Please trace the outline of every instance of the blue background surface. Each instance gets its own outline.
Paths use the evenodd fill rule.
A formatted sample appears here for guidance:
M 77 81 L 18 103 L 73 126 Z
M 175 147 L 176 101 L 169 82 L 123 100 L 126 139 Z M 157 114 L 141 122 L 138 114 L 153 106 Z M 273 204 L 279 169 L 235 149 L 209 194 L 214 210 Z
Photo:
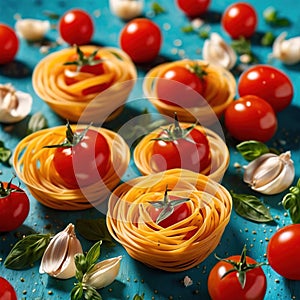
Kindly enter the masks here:
M 178 273 L 169 273 L 151 269 L 130 258 L 120 245 L 110 249 L 103 244 L 101 259 L 123 254 L 119 275 L 114 283 L 100 291 L 103 299 L 132 299 L 136 293 L 145 293 L 145 299 L 162 299 L 209 299 L 207 288 L 207 278 L 210 270 L 216 262 L 213 254 L 197 267 L 187 271 Z M 20 299 L 68 299 L 74 280 L 59 280 L 38 273 L 38 264 L 33 268 L 22 271 L 15 271 L 4 268 L 3 262 L 11 247 L 22 235 L 31 231 L 56 233 L 64 228 L 70 222 L 74 223 L 78 218 L 97 218 L 102 215 L 95 209 L 75 212 L 55 211 L 40 204 L 29 194 L 31 203 L 30 213 L 24 224 L 16 231 L 0 235 L 0 275 L 8 279 L 14 286 Z M 14 16 L 17 12 L 24 18 L 47 19 L 43 11 L 50 11 L 60 15 L 72 7 L 82 7 L 92 14 L 96 11 L 100 11 L 100 17 L 93 16 L 95 27 L 93 42 L 106 46 L 118 46 L 119 33 L 125 22 L 112 15 L 106 0 L 88 1 L 0 0 L 0 22 L 14 26 L 15 22 Z M 220 243 L 214 252 L 223 257 L 240 253 L 244 243 L 249 248 L 248 254 L 258 261 L 265 261 L 267 241 L 278 228 L 291 223 L 290 219 L 280 204 L 283 194 L 272 196 L 256 195 L 270 207 L 275 222 L 271 224 L 259 224 L 248 221 L 236 215 L 234 211 Z M 194 33 L 188 34 L 182 33 L 180 28 L 189 24 L 189 21 L 171 0 L 159 1 L 167 12 L 157 16 L 151 16 L 151 1 L 145 1 L 144 13 L 162 26 L 163 42 L 160 56 L 173 60 L 181 58 L 173 50 L 184 50 L 187 57 L 193 59 L 201 58 L 200 50 L 204 41 Z M 293 81 L 295 93 L 292 105 L 278 115 L 279 128 L 276 135 L 269 144 L 283 150 L 291 150 L 296 169 L 295 184 L 300 175 L 300 124 L 299 120 L 300 112 L 300 86 L 299 65 L 286 67 L 279 61 L 274 61 L 273 65 L 285 71 Z M 300 35 L 300 2 L 292 0 L 247 1 L 254 5 L 258 13 L 259 22 L 255 39 L 262 33 L 271 30 L 277 35 L 287 29 L 289 37 Z M 32 114 L 40 110 L 47 118 L 50 127 L 64 124 L 64 120 L 57 116 L 33 91 L 31 80 L 31 72 L 40 59 L 45 56 L 39 52 L 38 47 L 21 40 L 20 47 L 16 59 L 26 65 L 30 73 L 22 78 L 12 78 L 5 75 L 5 69 L 0 69 L 0 83 L 11 83 L 19 90 L 30 93 L 34 100 Z M 300 283 L 286 280 L 276 273 L 268 266 L 264 266 L 268 285 L 265 299 L 300 299 Z M 253 193 L 242 181 L 242 172 L 233 167 L 235 163 L 245 164 L 245 162 L 235 149 L 235 142 L 224 132 L 231 155 L 231 161 L 222 183 L 226 187 L 238 193 Z M 233 1 L 219 0 L 212 0 L 208 13 L 211 31 L 219 31 L 228 42 L 230 39 L 221 28 L 219 22 L 222 11 Z M 291 27 L 271 29 L 263 20 L 262 11 L 269 6 L 275 7 L 281 15 L 289 18 L 292 23 Z M 10 132 L 6 132 L 7 127 L 0 124 L 0 139 L 12 150 L 24 135 L 26 120 L 14 126 Z M 142 111 L 146 107 L 151 113 L 156 111 L 144 98 L 137 107 L 135 102 L 129 102 L 119 119 L 110 126 L 114 126 L 129 117 L 134 110 Z M 271 47 L 262 47 L 257 43 L 253 43 L 253 50 L 262 63 L 267 63 Z M 10 179 L 13 170 L 1 165 L 0 180 L 5 181 Z M 139 80 L 130 97 L 132 99 L 142 97 L 141 80 Z M 123 180 L 137 176 L 137 172 L 132 162 Z M 194 282 L 192 286 L 184 287 L 182 280 L 187 274 Z M 48 40 L 55 40 L 59 35 L 53 28 L 47 35 Z M 88 250 L 92 244 L 78 235 L 83 245 L 84 250 Z M 142 78 L 146 69 L 138 66 L 139 77 Z M 65 44 L 52 50 L 53 51 L 66 47 Z

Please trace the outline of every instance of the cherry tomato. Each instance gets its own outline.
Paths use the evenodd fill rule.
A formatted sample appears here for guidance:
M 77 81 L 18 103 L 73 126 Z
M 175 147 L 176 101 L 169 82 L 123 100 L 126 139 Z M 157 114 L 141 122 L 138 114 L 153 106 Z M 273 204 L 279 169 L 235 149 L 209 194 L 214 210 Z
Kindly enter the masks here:
M 0 64 L 5 64 L 11 62 L 15 57 L 19 48 L 19 41 L 15 32 L 12 28 L 4 24 L 0 24 Z
M 171 130 L 163 130 L 158 137 L 158 140 L 155 140 L 153 146 L 153 151 L 151 159 L 151 163 L 154 169 L 158 172 L 176 168 L 181 168 L 190 170 L 198 173 L 202 172 L 209 173 L 211 162 L 211 156 L 209 142 L 205 134 L 195 128 L 190 131 L 182 129 L 179 124 L 175 124 Z
M 248 3 L 240 2 L 236 2 L 227 7 L 222 16 L 221 23 L 223 28 L 233 39 L 237 39 L 241 37 L 249 38 L 254 34 L 257 26 L 257 15 L 255 10 L 253 6 Z
M 174 207 L 174 209 L 173 213 L 166 218 L 158 222 L 158 225 L 163 226 L 161 227 L 166 228 L 183 220 L 189 216 L 191 215 L 191 211 L 187 203 L 185 202 L 183 203 L 178 205 Z M 150 207 L 149 213 L 153 221 L 156 222 L 157 219 L 162 210 L 162 208 L 158 208 L 151 206 Z M 179 199 L 178 198 L 170 196 L 170 201 L 175 201 L 173 200 Z
M 4 182 L 0 184 L 0 232 L 8 232 L 16 229 L 23 224 L 28 215 L 30 207 L 30 203 L 27 195 L 24 190 L 15 185 L 10 182 Z
M 110 149 L 106 139 L 102 134 L 89 128 L 86 133 L 74 144 L 68 147 L 62 147 L 58 146 L 55 150 L 53 161 L 54 167 L 65 183 L 67 187 L 72 188 L 85 187 L 98 181 L 105 176 L 110 164 Z M 83 130 L 79 130 L 74 133 L 76 137 L 83 133 Z M 52 145 L 47 147 L 53 147 Z
M 17 300 L 17 297 L 15 289 L 13 287 L 9 281 L 2 277 L 0 277 L 0 299 L 3 300 Z
M 292 224 L 281 228 L 270 238 L 267 249 L 267 255 L 268 261 L 271 267 L 279 274 L 284 277 L 288 279 L 295 280 L 300 280 L 300 259 L 299 255 L 300 247 L 300 224 Z
M 65 13 L 62 17 L 59 22 L 59 31 L 61 36 L 64 41 L 71 45 L 82 45 L 87 44 L 90 42 L 94 32 L 94 27 L 93 22 L 91 17 L 88 13 L 83 10 L 79 9 L 71 9 Z
M 128 54 L 135 63 L 145 63 L 151 61 L 156 58 L 159 53 L 162 42 L 162 36 L 160 28 L 152 21 L 148 19 L 144 18 L 136 18 L 127 23 L 121 31 L 120 34 L 120 46 L 124 52 Z
M 87 73 L 95 75 L 102 75 L 108 72 L 107 68 L 104 62 L 95 63 L 95 61 L 101 60 L 101 57 L 92 53 L 84 53 L 78 48 L 82 55 L 82 59 L 77 53 L 69 57 L 68 61 L 66 63 L 68 64 L 66 68 L 64 73 L 65 83 L 69 85 L 76 83 L 80 81 L 82 77 L 82 73 Z M 111 85 L 111 80 L 82 90 L 82 95 L 86 95 L 94 93 L 99 93 L 106 89 Z
M 269 103 L 263 99 L 259 97 L 252 95 L 245 95 L 237 100 L 232 102 L 227 108 L 224 115 L 225 121 L 225 126 L 230 134 L 236 139 L 242 141 L 251 140 L 255 140 L 265 142 L 271 139 L 275 133 L 277 129 L 277 120 L 276 115 L 273 109 Z
M 222 278 L 225 273 L 234 267 L 229 263 L 221 260 L 211 269 L 208 279 L 208 288 L 209 294 L 212 300 L 263 300 L 266 292 L 266 277 L 261 267 L 257 267 L 253 269 L 246 272 L 246 281 L 244 289 L 238 279 L 237 271 L 230 272 Z M 237 262 L 241 260 L 241 255 L 235 255 L 227 258 L 228 259 Z M 250 257 L 246 256 L 246 264 L 258 264 L 255 260 Z
M 238 91 L 240 96 L 251 94 L 258 96 L 269 102 L 275 111 L 276 112 L 282 111 L 284 109 L 291 103 L 294 93 L 293 85 L 291 81 L 286 74 L 274 67 L 267 65 L 256 65 L 251 67 L 242 73 L 239 79 L 238 84 Z
M 210 0 L 176 0 L 177 4 L 177 5 L 187 16 L 191 17 L 195 17 L 200 15 L 206 12 L 207 11 L 210 4 Z
M 186 108 L 195 107 L 199 107 L 205 99 L 201 96 L 204 92 L 206 87 L 205 75 L 206 75 L 205 71 L 201 69 L 198 65 L 188 67 L 182 66 L 173 66 L 168 69 L 162 73 L 157 81 L 156 89 L 157 97 L 163 102 L 169 105 L 180 106 Z

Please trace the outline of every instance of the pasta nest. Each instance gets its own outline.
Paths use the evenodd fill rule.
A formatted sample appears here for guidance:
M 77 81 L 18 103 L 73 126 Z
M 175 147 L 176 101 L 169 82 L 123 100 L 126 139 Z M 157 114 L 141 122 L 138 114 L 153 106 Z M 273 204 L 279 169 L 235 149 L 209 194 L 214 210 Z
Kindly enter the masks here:
M 206 175 L 210 178 L 218 182 L 221 181 L 229 165 L 230 157 L 228 148 L 222 138 L 218 134 L 211 130 L 197 124 L 194 128 L 204 133 L 208 140 L 210 148 L 211 156 L 211 164 L 209 170 L 203 170 L 202 174 Z M 134 150 L 133 156 L 135 164 L 140 172 L 144 175 L 148 175 L 156 172 L 154 167 L 151 163 L 151 158 L 153 154 L 153 147 L 154 143 L 153 139 L 157 138 L 164 128 L 168 128 L 168 126 L 163 126 L 146 135 L 138 144 Z M 188 123 L 180 123 L 180 127 L 185 128 L 192 126 L 194 124 Z
M 137 72 L 135 66 L 130 58 L 125 52 L 120 49 L 111 47 L 99 47 L 91 45 L 80 46 L 81 51 L 85 53 L 92 53 L 98 49 L 97 55 L 101 57 L 105 66 L 105 73 L 101 75 L 95 75 L 87 73 L 79 73 L 83 76 L 80 81 L 69 85 L 66 84 L 64 74 L 67 67 L 64 65 L 72 55 L 76 53 L 75 48 L 68 48 L 49 54 L 37 64 L 34 70 L 32 78 L 33 87 L 37 95 L 43 100 L 60 116 L 73 122 L 87 123 L 91 122 L 97 124 L 112 120 L 120 114 L 127 99 L 135 83 L 137 76 Z M 85 89 L 90 88 L 98 84 L 104 84 L 109 82 L 110 86 L 100 93 L 84 94 L 81 92 Z
M 127 169 L 130 159 L 130 152 L 128 146 L 121 136 L 114 132 L 103 128 L 98 128 L 91 126 L 90 129 L 96 130 L 102 134 L 106 139 L 109 145 L 111 152 L 111 161 L 110 166 L 104 178 L 99 177 L 99 181 L 90 185 L 76 189 L 72 189 L 66 188 L 64 182 L 56 171 L 53 162 L 54 148 L 43 148 L 45 145 L 58 144 L 64 141 L 66 126 L 59 126 L 57 127 L 49 128 L 35 132 L 27 136 L 18 143 L 13 154 L 13 166 L 18 177 L 27 187 L 35 199 L 44 205 L 59 210 L 81 210 L 89 208 L 93 206 L 96 207 L 106 200 L 112 191 L 119 183 L 120 179 Z M 87 128 L 83 124 L 76 126 L 71 126 L 73 130 Z
M 151 69 L 145 76 L 143 84 L 143 90 L 145 95 L 160 113 L 173 117 L 175 111 L 176 111 L 179 119 L 183 122 L 198 122 L 203 125 L 207 126 L 216 123 L 223 114 L 228 105 L 233 101 L 236 94 L 236 81 L 231 72 L 220 66 L 215 65 L 202 60 L 194 60 L 185 59 L 177 61 L 171 62 L 161 64 Z M 205 77 L 206 86 L 203 95 L 198 95 L 202 100 L 199 106 L 186 108 L 175 105 L 171 105 L 160 100 L 157 95 L 157 83 L 162 74 L 171 67 L 178 66 L 184 66 L 195 64 L 195 63 L 202 67 L 207 73 Z M 178 83 L 175 88 L 179 90 L 183 89 L 183 84 Z M 167 99 L 172 102 L 175 99 Z
M 204 175 L 181 169 L 174 169 L 168 171 L 135 178 L 117 187 L 109 198 L 107 218 L 108 229 L 115 240 L 121 243 L 131 257 L 151 267 L 171 272 L 180 272 L 191 268 L 199 264 L 211 254 L 217 246 L 229 221 L 232 209 L 232 199 L 230 194 L 223 186 Z M 191 214 L 183 220 L 165 228 L 161 227 L 152 220 L 148 210 L 151 201 L 161 200 L 167 186 L 169 190 L 169 194 L 180 197 L 188 197 Z

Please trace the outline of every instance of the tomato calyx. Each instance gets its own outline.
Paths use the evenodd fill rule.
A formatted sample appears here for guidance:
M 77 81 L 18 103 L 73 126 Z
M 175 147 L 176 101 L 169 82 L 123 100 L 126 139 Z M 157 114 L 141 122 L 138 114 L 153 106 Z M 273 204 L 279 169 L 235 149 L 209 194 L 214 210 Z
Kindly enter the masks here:
M 195 128 L 196 124 L 193 124 L 193 125 L 186 128 L 182 128 L 178 120 L 177 114 L 175 112 L 174 120 L 174 124 L 170 125 L 168 128 L 164 128 L 163 131 L 164 134 L 157 138 L 153 138 L 152 140 L 162 141 L 166 142 L 175 141 L 179 139 L 184 139 L 188 140 L 193 143 L 195 143 L 193 139 L 191 139 L 188 137 L 192 130 Z
M 66 137 L 64 141 L 60 144 L 50 145 L 45 146 L 42 148 L 62 148 L 73 147 L 80 143 L 86 134 L 89 129 L 91 125 L 90 123 L 83 131 L 77 132 L 73 132 L 69 122 L 67 122 L 66 127 L 67 127 L 66 132 Z
M 24 191 L 17 187 L 16 189 L 15 185 L 13 188 L 11 187 L 13 179 L 17 176 L 14 175 L 7 184 L 6 188 L 1 180 L 0 183 L 0 198 L 5 198 L 9 196 L 12 192 L 20 192 L 24 193 Z
M 195 63 L 191 65 L 189 64 L 188 64 L 185 66 L 186 68 L 187 69 L 192 73 L 196 75 L 201 81 L 204 81 L 205 76 L 208 74 L 202 66 L 196 63 Z
M 232 268 L 222 275 L 222 278 L 226 277 L 229 274 L 233 272 L 237 272 L 237 274 L 238 280 L 241 285 L 241 286 L 243 290 L 246 284 L 246 272 L 259 267 L 260 267 L 267 264 L 264 262 L 260 263 L 256 263 L 250 264 L 246 262 L 246 255 L 247 249 L 245 244 L 242 251 L 242 252 L 240 256 L 240 260 L 238 262 L 230 259 L 225 259 L 221 258 L 216 255 L 214 256 L 220 261 L 227 262 L 233 266 Z
M 68 61 L 63 64 L 66 65 L 75 65 L 76 67 L 76 72 L 80 72 L 82 67 L 87 66 L 94 66 L 98 64 L 103 62 L 103 59 L 97 59 L 97 56 L 96 56 L 99 50 L 98 49 L 91 53 L 92 54 L 87 55 L 82 51 L 78 45 L 76 45 L 76 47 L 77 59 L 73 61 Z
M 188 198 L 183 198 L 172 200 L 170 200 L 168 193 L 170 191 L 166 185 L 166 188 L 164 194 L 163 200 L 156 201 L 152 201 L 148 202 L 155 208 L 161 210 L 156 220 L 155 221 L 156 224 L 158 224 L 170 216 L 171 216 L 174 211 L 175 207 L 191 200 Z

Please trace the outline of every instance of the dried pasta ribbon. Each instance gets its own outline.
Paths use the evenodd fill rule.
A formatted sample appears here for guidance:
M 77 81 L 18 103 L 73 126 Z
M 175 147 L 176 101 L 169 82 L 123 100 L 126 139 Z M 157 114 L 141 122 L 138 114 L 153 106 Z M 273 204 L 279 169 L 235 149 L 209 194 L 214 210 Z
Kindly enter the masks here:
M 216 248 L 229 221 L 232 207 L 232 200 L 229 192 L 221 185 L 204 175 L 181 169 L 175 169 L 164 172 L 135 178 L 117 187 L 109 198 L 107 218 L 108 229 L 116 241 L 122 244 L 130 256 L 152 267 L 172 272 L 184 271 L 197 265 L 201 262 Z M 164 228 L 153 222 L 148 212 L 149 202 L 162 199 L 167 184 L 171 195 L 190 198 L 189 204 L 192 212 L 190 216 L 179 222 L 168 227 Z M 190 231 L 195 232 L 188 238 Z

